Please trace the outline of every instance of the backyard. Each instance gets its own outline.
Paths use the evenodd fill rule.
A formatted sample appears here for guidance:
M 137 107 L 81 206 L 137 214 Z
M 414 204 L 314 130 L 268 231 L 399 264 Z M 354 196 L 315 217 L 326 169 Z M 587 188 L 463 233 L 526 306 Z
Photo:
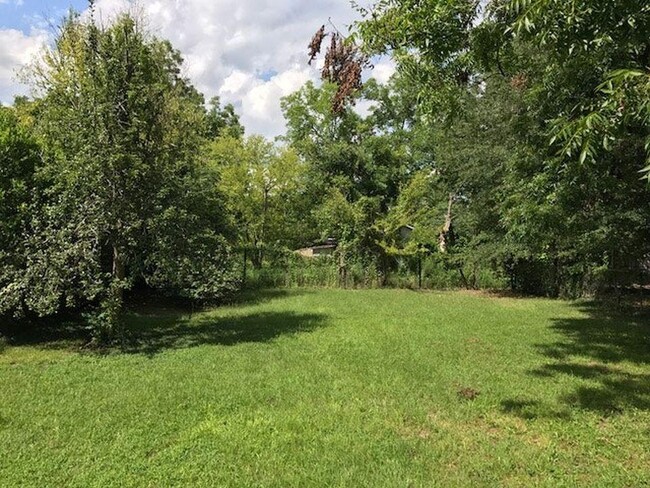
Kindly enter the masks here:
M 0 486 L 15 486 L 390 486 L 650 486 L 650 319 L 631 311 L 611 313 L 592 303 L 518 298 L 466 292 L 420 292 L 405 290 L 304 290 L 265 290 L 249 294 L 237 304 L 192 313 L 152 303 L 129 311 L 125 345 L 101 351 L 85 347 L 74 326 L 24 335 L 14 331 L 0 350 Z

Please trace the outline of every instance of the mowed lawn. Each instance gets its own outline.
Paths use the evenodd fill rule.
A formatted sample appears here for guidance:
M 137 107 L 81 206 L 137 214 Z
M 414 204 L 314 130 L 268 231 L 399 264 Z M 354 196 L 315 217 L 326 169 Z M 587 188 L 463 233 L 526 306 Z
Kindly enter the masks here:
M 73 339 L 15 337 L 0 353 L 0 486 L 76 487 L 257 486 L 427 487 L 442 486 L 628 486 L 650 486 L 650 322 L 641 316 L 609 314 L 591 304 L 535 299 L 502 298 L 459 292 L 301 290 L 260 292 L 241 304 L 193 314 L 153 306 L 130 314 L 130 339 L 125 352 L 96 353 L 80 349 Z

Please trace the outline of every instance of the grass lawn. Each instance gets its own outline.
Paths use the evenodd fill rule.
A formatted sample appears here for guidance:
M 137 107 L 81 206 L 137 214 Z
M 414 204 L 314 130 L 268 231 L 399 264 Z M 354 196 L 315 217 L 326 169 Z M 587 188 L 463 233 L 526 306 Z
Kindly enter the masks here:
M 0 354 L 0 486 L 62 487 L 153 486 L 342 486 L 347 487 L 468 486 L 650 486 L 650 320 L 630 315 L 611 315 L 588 304 L 535 299 L 498 298 L 458 292 L 441 293 L 392 290 L 262 291 L 243 304 L 195 314 L 150 307 L 129 316 L 132 340 L 125 351 L 101 355 L 81 350 L 73 339 L 14 337 Z

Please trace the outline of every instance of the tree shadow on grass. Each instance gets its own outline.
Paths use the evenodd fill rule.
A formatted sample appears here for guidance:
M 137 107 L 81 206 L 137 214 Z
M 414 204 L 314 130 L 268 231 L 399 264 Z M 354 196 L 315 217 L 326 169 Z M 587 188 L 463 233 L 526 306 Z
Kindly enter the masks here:
M 166 349 L 188 348 L 205 344 L 220 345 L 233 345 L 246 342 L 268 342 L 282 335 L 308 332 L 326 325 L 328 316 L 321 314 L 261 311 L 248 314 L 234 314 L 227 316 L 216 316 L 210 312 L 194 314 L 190 308 L 180 306 L 175 302 L 165 303 L 154 297 L 131 305 L 131 310 L 127 314 L 124 341 L 114 346 L 101 348 L 88 347 L 91 336 L 88 327 L 79 317 L 42 321 L 31 324 L 1 324 L 0 333 L 7 345 L 15 347 L 32 346 L 45 350 L 61 350 L 80 351 L 90 354 L 128 353 L 154 355 Z M 244 294 L 236 303 L 250 305 L 262 304 L 291 295 L 307 293 L 284 290 L 256 290 Z
M 204 305 L 194 305 L 187 299 L 176 297 L 168 297 L 157 292 L 148 290 L 132 292 L 125 302 L 125 306 L 128 310 L 140 312 L 163 312 L 185 310 L 189 313 L 211 310 L 219 306 L 246 305 L 256 305 L 269 303 L 273 301 L 285 298 L 306 295 L 314 292 L 303 289 L 280 289 L 250 288 L 241 291 L 216 303 L 211 303 Z
M 514 415 L 520 418 L 528 420 L 534 419 L 540 417 L 563 420 L 567 420 L 571 418 L 570 411 L 560 406 L 550 404 L 546 402 L 538 400 L 522 399 L 509 399 L 501 402 L 501 408 L 503 412 Z
M 69 316 L 61 318 L 52 319 L 48 321 L 40 320 L 36 322 L 17 323 L 13 322 L 0 324 L 0 335 L 8 346 L 18 347 L 25 346 L 34 346 L 44 350 L 67 350 L 77 349 L 89 340 L 89 330 L 81 318 Z
M 232 346 L 243 343 L 252 343 L 269 342 L 281 336 L 310 332 L 327 324 L 327 316 L 322 314 L 286 312 L 259 312 L 251 314 L 191 319 L 190 317 L 171 314 L 167 316 L 132 314 L 129 320 L 128 331 L 129 339 L 123 348 L 124 352 L 151 356 L 166 350 L 188 348 L 204 345 L 215 345 Z
M 561 318 L 554 321 L 552 328 L 563 336 L 554 343 L 537 345 L 538 350 L 546 362 L 528 373 L 533 377 L 555 381 L 562 376 L 570 376 L 576 379 L 576 386 L 572 391 L 556 399 L 545 398 L 538 400 L 516 398 L 503 401 L 501 405 L 503 411 L 525 418 L 546 417 L 556 416 L 558 412 L 564 415 L 577 409 L 595 412 L 604 416 L 620 414 L 630 409 L 650 410 L 650 316 L 647 311 L 613 311 L 595 303 L 587 303 L 579 307 L 587 316 L 579 318 Z

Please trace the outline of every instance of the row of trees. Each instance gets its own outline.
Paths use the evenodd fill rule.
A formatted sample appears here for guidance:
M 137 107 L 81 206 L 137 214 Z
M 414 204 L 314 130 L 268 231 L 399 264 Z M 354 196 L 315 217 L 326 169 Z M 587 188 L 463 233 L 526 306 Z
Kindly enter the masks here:
M 488 3 L 471 0 L 387 0 L 359 10 L 364 18 L 353 27 L 348 43 L 360 54 L 345 57 L 328 49 L 326 57 L 339 59 L 340 73 L 353 72 L 362 60 L 378 54 L 390 54 L 398 64 L 398 73 L 384 90 L 370 118 L 373 135 L 350 143 L 359 148 L 379 135 L 394 148 L 405 146 L 404 167 L 390 162 L 390 181 L 400 189 L 393 203 L 389 187 L 381 190 L 388 206 L 375 222 L 385 239 L 392 239 L 387 231 L 399 224 L 414 225 L 418 243 L 444 252 L 446 265 L 459 271 L 468 285 L 475 285 L 476 269 L 487 268 L 503 275 L 513 288 L 528 292 L 574 295 L 641 281 L 650 249 L 650 208 L 647 155 L 650 148 L 650 7 L 641 0 L 564 1 L 494 0 Z M 326 34 L 321 29 L 310 44 L 310 54 L 317 53 Z M 290 130 L 290 136 L 300 148 L 305 134 Z M 352 102 L 362 93 L 351 89 L 342 94 Z M 374 168 L 381 169 L 381 158 L 373 157 Z M 319 155 L 305 155 L 317 162 Z
M 274 144 L 258 136 L 247 137 L 232 106 L 213 99 L 208 103 L 181 74 L 182 59 L 169 43 L 147 34 L 138 19 L 124 14 L 106 28 L 72 14 L 30 75 L 38 96 L 0 109 L 0 315 L 45 316 L 71 309 L 85 312 L 98 338 L 109 339 L 119 328 L 125 294 L 141 286 L 200 301 L 220 299 L 239 288 L 242 249 L 255 267 L 278 265 L 277 256 L 330 236 L 339 240 L 338 259 L 331 264 L 354 263 L 381 276 L 397 264 L 396 256 L 433 256 L 437 266 L 466 286 L 479 287 L 485 275 L 517 290 L 554 295 L 577 295 L 641 281 L 650 248 L 650 192 L 646 178 L 650 107 L 650 9 L 642 0 L 555 1 L 383 0 L 366 9 L 346 40 L 336 31 L 326 55 L 322 86 L 309 83 L 282 101 L 288 133 Z M 388 84 L 360 83 L 361 70 L 375 54 L 391 54 L 399 68 Z M 323 27 L 309 45 L 312 62 L 327 34 Z M 408 242 L 399 231 L 407 225 L 413 229 Z M 361 100 L 367 110 L 356 110 L 354 104 Z

